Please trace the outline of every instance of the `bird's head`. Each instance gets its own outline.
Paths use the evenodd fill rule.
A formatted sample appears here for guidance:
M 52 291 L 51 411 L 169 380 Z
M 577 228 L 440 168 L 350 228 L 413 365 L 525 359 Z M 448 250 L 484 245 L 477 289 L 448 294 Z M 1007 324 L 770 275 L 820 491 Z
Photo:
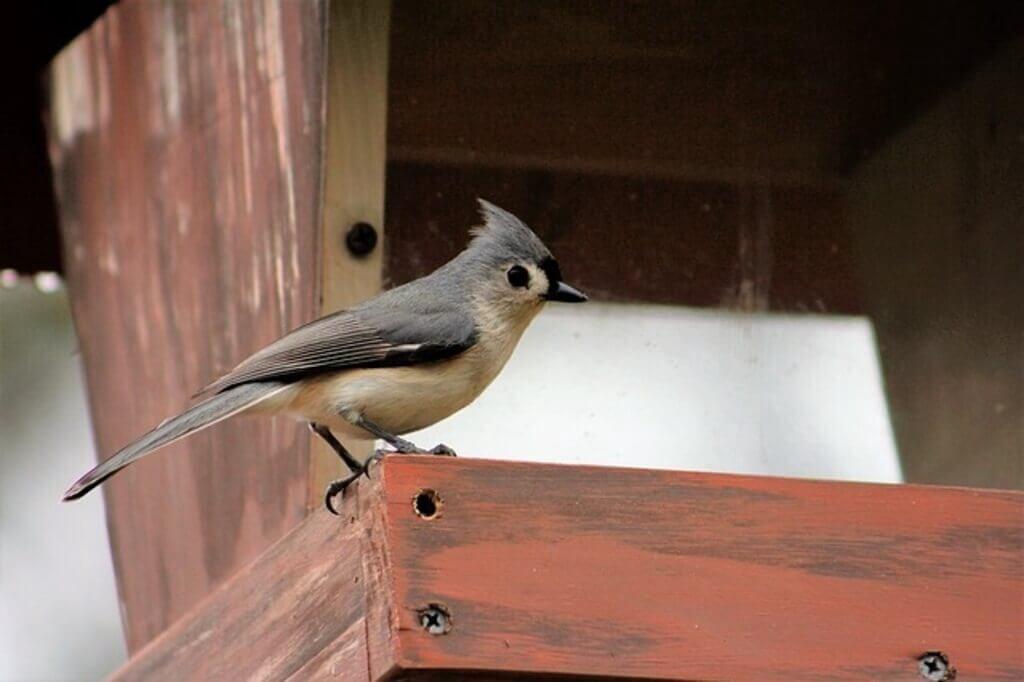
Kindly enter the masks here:
M 489 306 L 495 306 L 509 313 L 520 312 L 534 314 L 547 301 L 574 303 L 584 302 L 588 299 L 582 292 L 563 281 L 558 262 L 537 235 L 514 215 L 480 198 L 480 211 L 483 223 L 472 231 L 474 238 L 467 249 L 467 255 L 472 257 L 474 264 L 471 284 L 474 295 Z

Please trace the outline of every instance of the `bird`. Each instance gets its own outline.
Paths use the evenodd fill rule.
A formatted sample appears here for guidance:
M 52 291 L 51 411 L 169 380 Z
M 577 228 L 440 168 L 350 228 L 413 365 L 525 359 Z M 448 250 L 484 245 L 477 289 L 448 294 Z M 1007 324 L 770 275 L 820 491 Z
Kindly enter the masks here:
M 483 199 L 478 199 L 481 223 L 470 230 L 471 240 L 462 252 L 430 274 L 384 292 L 355 307 L 335 312 L 297 328 L 247 358 L 196 394 L 199 403 L 166 420 L 83 475 L 64 494 L 63 501 L 76 500 L 131 463 L 178 440 L 236 415 L 285 415 L 305 422 L 345 462 L 350 474 L 329 484 L 324 493 L 325 508 L 335 514 L 334 498 L 368 470 L 371 462 L 388 453 L 381 451 L 361 461 L 349 452 L 335 434 L 361 439 L 382 439 L 398 453 L 456 454 L 443 443 L 425 451 L 401 436 L 434 424 L 470 404 L 492 382 L 505 365 L 528 326 L 547 302 L 586 302 L 586 295 L 564 281 L 558 262 L 539 237 L 515 215 Z

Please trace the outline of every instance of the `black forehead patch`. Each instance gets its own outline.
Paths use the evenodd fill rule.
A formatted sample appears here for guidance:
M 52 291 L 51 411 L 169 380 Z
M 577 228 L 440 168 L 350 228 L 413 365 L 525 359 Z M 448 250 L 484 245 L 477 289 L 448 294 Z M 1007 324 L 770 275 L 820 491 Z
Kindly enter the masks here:
M 553 291 L 562 280 L 559 264 L 553 257 L 547 257 L 538 264 L 540 268 L 548 278 L 549 286 L 549 290 Z

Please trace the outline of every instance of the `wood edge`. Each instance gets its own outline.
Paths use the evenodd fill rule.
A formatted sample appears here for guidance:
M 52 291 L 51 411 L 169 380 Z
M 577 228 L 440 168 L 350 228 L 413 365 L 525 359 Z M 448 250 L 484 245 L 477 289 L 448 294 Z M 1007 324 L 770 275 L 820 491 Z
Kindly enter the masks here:
M 349 307 L 378 293 L 383 283 L 384 185 L 386 157 L 387 70 L 391 0 L 327 0 L 325 25 L 326 61 L 322 118 L 324 122 L 321 167 L 321 200 L 319 210 L 320 291 L 319 312 L 321 316 Z M 312 511 L 322 504 L 324 488 L 330 481 L 345 475 L 345 468 L 336 455 L 319 438 L 313 437 L 308 476 L 307 509 Z M 350 254 L 344 242 L 348 227 L 360 221 L 371 224 L 377 231 L 377 245 L 367 256 L 357 257 Z M 372 441 L 341 439 L 357 458 L 363 459 L 372 453 Z
M 212 591 L 177 620 L 135 652 L 107 678 L 111 681 L 133 679 L 133 667 L 145 658 L 174 643 L 206 609 L 225 593 L 235 589 L 238 584 L 255 571 L 273 555 L 281 551 L 283 546 L 295 541 L 295 537 L 309 532 L 308 526 L 313 523 L 323 524 L 355 522 L 365 525 L 370 532 L 385 527 L 384 519 L 386 510 L 383 481 L 378 477 L 376 480 L 359 480 L 352 489 L 354 493 L 345 498 L 337 518 L 325 510 L 315 510 L 300 523 L 267 548 L 257 557 Z M 382 557 L 387 555 L 387 548 L 365 543 L 365 539 L 359 543 L 364 571 L 371 565 L 389 565 L 380 559 L 366 561 L 367 552 L 376 552 Z M 316 655 L 322 655 L 343 638 L 344 633 L 324 646 Z M 380 595 L 383 604 L 390 606 L 394 601 L 393 593 Z M 302 664 L 289 678 L 300 672 L 306 664 Z M 369 653 L 370 641 L 367 637 L 367 649 Z M 370 533 L 363 533 L 364 538 Z
M 595 472 L 611 472 L 618 471 L 676 475 L 722 482 L 758 481 L 765 482 L 775 481 L 798 484 L 850 487 L 869 487 L 926 492 L 944 491 L 964 493 L 983 496 L 1007 496 L 1024 501 L 1024 490 L 915 483 L 900 483 L 770 475 L 679 469 L 657 468 L 634 466 L 612 466 L 563 462 L 544 462 L 500 459 L 459 455 L 458 459 L 416 454 L 384 458 L 379 465 L 382 471 L 386 472 L 388 468 L 433 462 L 438 466 L 457 465 L 469 463 L 487 466 L 518 466 L 534 468 L 573 469 Z

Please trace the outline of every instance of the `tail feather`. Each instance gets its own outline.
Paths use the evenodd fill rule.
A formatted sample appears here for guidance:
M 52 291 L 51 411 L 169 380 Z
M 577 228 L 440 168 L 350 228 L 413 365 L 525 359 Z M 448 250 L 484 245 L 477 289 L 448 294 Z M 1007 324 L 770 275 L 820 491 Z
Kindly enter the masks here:
M 133 462 L 154 451 L 197 431 L 217 423 L 242 411 L 284 389 L 287 385 L 280 382 L 260 382 L 241 385 L 215 395 L 194 406 L 177 416 L 166 420 L 136 441 L 130 444 L 85 474 L 69 488 L 63 497 L 64 502 L 80 498 L 107 478 Z

